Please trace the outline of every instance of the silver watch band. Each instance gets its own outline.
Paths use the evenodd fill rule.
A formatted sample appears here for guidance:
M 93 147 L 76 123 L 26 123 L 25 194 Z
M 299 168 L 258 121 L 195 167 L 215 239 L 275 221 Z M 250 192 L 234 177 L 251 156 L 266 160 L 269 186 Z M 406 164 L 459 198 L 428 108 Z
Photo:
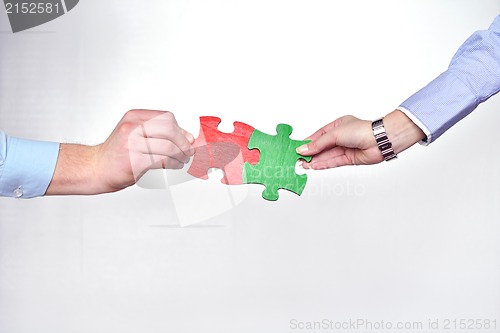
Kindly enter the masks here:
M 381 152 L 383 156 L 385 161 L 389 161 L 397 158 L 397 156 L 394 152 L 393 147 L 392 149 L 392 144 L 389 140 L 385 131 L 383 122 L 383 118 L 380 118 L 372 122 L 372 128 L 378 147 Z

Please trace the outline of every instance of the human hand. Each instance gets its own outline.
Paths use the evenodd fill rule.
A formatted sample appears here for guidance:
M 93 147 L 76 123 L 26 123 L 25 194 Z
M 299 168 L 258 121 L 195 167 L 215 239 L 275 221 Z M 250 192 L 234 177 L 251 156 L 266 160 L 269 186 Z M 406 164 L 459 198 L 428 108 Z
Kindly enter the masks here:
M 46 194 L 94 194 L 118 191 L 134 184 L 150 169 L 166 168 L 171 169 L 180 169 L 189 161 L 189 157 L 195 154 L 191 144 L 194 140 L 193 135 L 181 128 L 171 112 L 148 110 L 131 110 L 125 114 L 112 133 L 104 143 L 93 147 L 87 146 L 62 144 L 54 176 Z
M 307 138 L 306 140 L 313 140 L 310 143 L 297 148 L 297 152 L 305 156 L 313 156 L 311 161 L 302 163 L 303 168 L 320 169 L 325 169 L 348 165 L 371 164 L 380 163 L 383 159 L 372 133 L 370 121 L 362 120 L 352 116 L 348 115 L 339 118 L 323 127 Z
M 362 120 L 352 116 L 344 116 L 321 128 L 307 139 L 313 141 L 308 144 L 297 148 L 297 152 L 305 156 L 313 156 L 312 160 L 308 163 L 303 161 L 302 166 L 305 168 L 318 169 L 324 169 L 337 167 L 347 165 L 364 165 L 380 163 L 384 160 L 382 155 L 377 145 L 371 126 L 372 121 Z M 405 114 L 397 110 L 384 117 L 384 124 L 386 132 L 396 154 L 406 149 L 415 143 L 423 139 L 425 135 L 420 128 L 413 123 Z
M 121 189 L 134 184 L 150 169 L 181 169 L 194 153 L 191 143 L 195 140 L 193 136 L 178 125 L 173 113 L 169 112 L 149 110 L 132 110 L 127 112 L 106 141 L 98 147 L 96 154 L 96 173 L 106 192 Z

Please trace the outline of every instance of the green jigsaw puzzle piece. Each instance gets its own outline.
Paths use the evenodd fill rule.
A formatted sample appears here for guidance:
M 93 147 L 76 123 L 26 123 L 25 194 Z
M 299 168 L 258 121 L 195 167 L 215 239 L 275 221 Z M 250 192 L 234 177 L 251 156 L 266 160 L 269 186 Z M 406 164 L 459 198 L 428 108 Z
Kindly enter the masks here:
M 293 129 L 290 125 L 284 124 L 278 124 L 276 128 L 277 135 L 274 136 L 255 130 L 250 138 L 248 145 L 248 149 L 258 149 L 260 152 L 260 160 L 255 166 L 245 162 L 243 173 L 243 183 L 261 184 L 267 186 L 262 194 L 262 198 L 273 201 L 278 200 L 278 189 L 285 189 L 300 195 L 305 187 L 307 180 L 307 175 L 298 175 L 295 171 L 296 162 L 300 159 L 310 161 L 311 157 L 302 156 L 296 152 L 296 148 L 311 141 L 300 141 L 289 139 Z

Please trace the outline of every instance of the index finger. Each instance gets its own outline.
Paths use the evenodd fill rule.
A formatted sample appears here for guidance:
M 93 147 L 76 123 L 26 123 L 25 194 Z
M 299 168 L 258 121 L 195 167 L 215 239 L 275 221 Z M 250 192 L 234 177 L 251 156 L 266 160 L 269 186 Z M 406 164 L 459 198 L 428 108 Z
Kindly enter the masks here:
M 193 136 L 178 125 L 172 113 L 165 113 L 144 122 L 142 126 L 143 134 L 144 137 L 163 139 L 168 140 L 175 144 L 186 156 L 191 156 L 195 153 L 191 145 Z

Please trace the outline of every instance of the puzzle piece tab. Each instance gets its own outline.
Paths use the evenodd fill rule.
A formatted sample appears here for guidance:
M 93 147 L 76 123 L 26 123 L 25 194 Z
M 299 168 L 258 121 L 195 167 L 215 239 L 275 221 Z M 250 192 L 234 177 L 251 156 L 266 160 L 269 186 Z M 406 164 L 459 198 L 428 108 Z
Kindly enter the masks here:
M 248 144 L 249 140 L 254 130 L 253 126 L 240 122 L 234 122 L 234 133 L 226 133 L 218 131 L 218 126 L 221 122 L 221 118 L 206 116 L 200 118 L 200 132 L 198 137 L 193 144 L 195 151 L 192 164 L 188 170 L 188 173 L 198 178 L 204 179 L 208 179 L 208 169 L 213 168 L 222 169 L 225 175 L 221 181 L 225 184 L 231 185 L 244 183 L 242 175 L 245 162 L 255 166 L 259 160 L 260 154 L 258 150 L 248 150 Z
M 299 195 L 301 194 L 307 181 L 307 175 L 298 175 L 295 171 L 296 163 L 300 158 L 310 162 L 311 158 L 296 153 L 296 148 L 311 141 L 298 141 L 290 139 L 293 128 L 286 124 L 280 124 L 276 126 L 277 135 L 274 136 L 255 130 L 249 140 L 248 148 L 253 149 L 258 149 L 260 152 L 260 162 L 255 166 L 245 162 L 243 173 L 243 183 L 252 183 L 265 185 L 266 187 L 262 194 L 263 198 L 269 200 L 273 201 L 278 199 L 278 189 L 285 189 L 294 192 Z

